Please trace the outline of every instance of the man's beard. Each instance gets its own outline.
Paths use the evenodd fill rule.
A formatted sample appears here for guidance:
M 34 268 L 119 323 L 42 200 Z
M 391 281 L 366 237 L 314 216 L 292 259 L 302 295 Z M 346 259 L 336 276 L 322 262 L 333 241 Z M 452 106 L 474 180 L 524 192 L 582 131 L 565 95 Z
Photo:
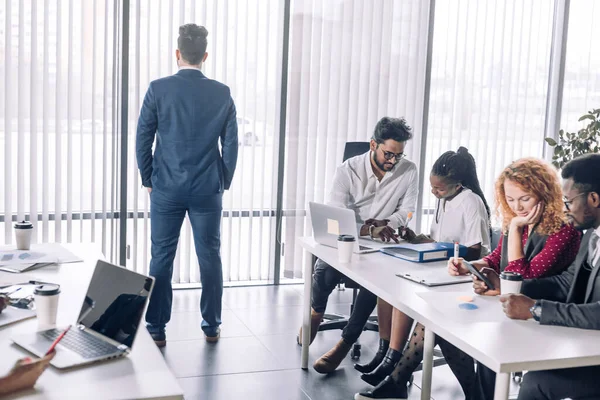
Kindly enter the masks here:
M 388 170 L 385 165 L 385 161 L 382 163 L 379 162 L 375 153 L 373 153 L 373 159 L 378 168 L 383 171 L 389 171 L 393 168 L 393 164 L 392 163 Z

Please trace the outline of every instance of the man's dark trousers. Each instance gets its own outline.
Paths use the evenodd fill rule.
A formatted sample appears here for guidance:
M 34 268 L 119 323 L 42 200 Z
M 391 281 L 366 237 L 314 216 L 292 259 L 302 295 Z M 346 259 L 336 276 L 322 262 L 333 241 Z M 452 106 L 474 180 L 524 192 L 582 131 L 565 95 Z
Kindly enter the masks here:
M 324 313 L 327 305 L 328 297 L 343 277 L 345 276 L 326 263 L 319 259 L 316 263 L 313 276 L 313 286 L 311 304 L 314 311 L 320 313 Z M 345 327 L 342 332 L 342 337 L 346 343 L 352 344 L 359 338 L 370 315 L 373 311 L 377 303 L 377 296 L 365 289 L 361 287 L 347 325 Z
M 173 263 L 175 256 L 181 228 L 187 212 L 192 228 L 196 252 L 199 263 L 202 288 L 200 307 L 203 320 L 201 326 L 207 336 L 215 336 L 217 329 L 221 323 L 222 297 L 223 288 L 222 267 L 220 252 L 220 228 L 222 205 L 222 193 L 205 196 L 178 196 L 153 190 L 150 195 L 151 201 L 151 235 L 152 241 L 151 250 L 150 275 L 155 278 L 155 284 L 148 307 L 146 318 L 149 333 L 162 333 L 170 319 L 172 304 L 172 285 Z

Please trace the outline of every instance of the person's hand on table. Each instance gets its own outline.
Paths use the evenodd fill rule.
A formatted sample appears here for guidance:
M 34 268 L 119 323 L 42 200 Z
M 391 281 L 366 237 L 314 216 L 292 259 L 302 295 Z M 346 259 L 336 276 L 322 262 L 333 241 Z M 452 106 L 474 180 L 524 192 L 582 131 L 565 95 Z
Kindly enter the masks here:
M 530 311 L 531 307 L 535 304 L 535 300 L 521 294 L 508 294 L 506 295 L 500 296 L 500 301 L 502 305 L 504 313 L 510 318 L 520 320 L 525 320 L 529 319 L 533 317 Z
M 381 227 L 377 227 L 372 230 L 372 237 L 374 238 L 378 238 L 384 242 L 391 242 L 392 240 L 396 243 L 399 243 L 398 239 L 398 235 L 396 233 L 394 229 L 388 226 L 383 226 Z

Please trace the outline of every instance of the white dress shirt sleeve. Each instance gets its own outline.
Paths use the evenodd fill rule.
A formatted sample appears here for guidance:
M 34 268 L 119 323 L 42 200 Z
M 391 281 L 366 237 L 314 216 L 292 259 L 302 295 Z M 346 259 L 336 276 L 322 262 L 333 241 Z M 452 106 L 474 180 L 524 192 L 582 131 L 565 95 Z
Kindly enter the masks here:
M 395 229 L 406 224 L 409 212 L 415 213 L 418 194 L 418 172 L 416 166 L 414 166 L 407 175 L 408 184 L 405 195 L 401 197 L 393 214 L 388 218 L 390 221 L 388 225 Z
M 328 205 L 344 208 L 348 208 L 350 201 L 350 195 L 351 183 L 349 174 L 347 170 L 344 165 L 340 165 L 336 170 L 334 175 L 329 197 Z

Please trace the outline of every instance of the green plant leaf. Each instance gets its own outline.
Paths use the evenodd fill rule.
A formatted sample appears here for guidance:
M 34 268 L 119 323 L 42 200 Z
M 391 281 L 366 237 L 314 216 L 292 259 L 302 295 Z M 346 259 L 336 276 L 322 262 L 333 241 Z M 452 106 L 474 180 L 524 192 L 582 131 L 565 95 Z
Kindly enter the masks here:
M 557 146 L 557 143 L 553 138 L 547 137 L 546 136 L 545 140 L 547 144 L 553 147 Z
M 587 114 L 580 117 L 578 121 L 582 121 L 586 119 L 595 120 L 595 119 L 594 115 L 590 114 Z

